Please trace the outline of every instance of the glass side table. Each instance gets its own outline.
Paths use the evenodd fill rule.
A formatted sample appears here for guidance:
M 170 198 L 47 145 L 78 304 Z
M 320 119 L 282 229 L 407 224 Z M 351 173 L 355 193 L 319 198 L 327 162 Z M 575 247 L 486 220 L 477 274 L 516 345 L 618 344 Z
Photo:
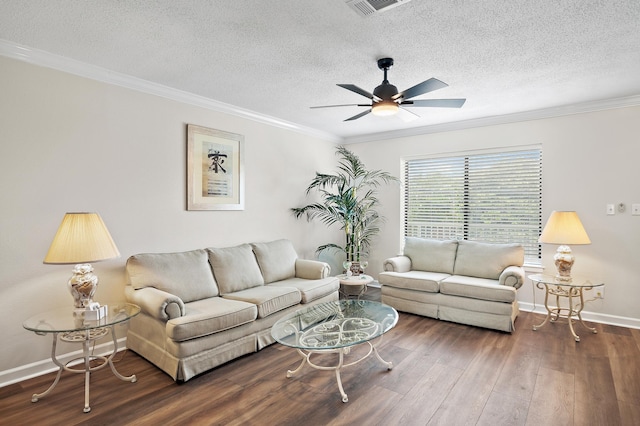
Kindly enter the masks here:
M 23 327 L 40 335 L 52 334 L 53 339 L 51 355 L 52 360 L 59 368 L 56 378 L 50 387 L 42 393 L 33 395 L 31 399 L 34 403 L 51 392 L 57 384 L 63 371 L 85 374 L 85 404 L 83 412 L 88 413 L 91 409 L 89 403 L 90 373 L 109 366 L 115 376 L 124 381 L 137 382 L 137 377 L 133 375 L 127 377 L 120 374 L 116 369 L 112 361 L 117 351 L 117 343 L 115 331 L 115 325 L 126 322 L 139 313 L 140 309 L 137 305 L 126 303 L 107 303 L 108 309 L 106 316 L 98 320 L 86 320 L 83 313 L 77 314 L 73 308 L 63 308 L 38 314 L 24 321 Z M 83 357 L 74 359 L 63 365 L 56 356 L 56 349 L 58 338 L 62 341 L 76 343 L 82 343 L 83 349 Z M 89 351 L 90 343 L 109 334 L 111 332 L 114 347 L 113 352 L 108 357 L 91 355 Z M 82 369 L 69 367 L 69 364 L 81 359 L 83 360 Z M 95 360 L 103 362 L 95 367 L 89 364 Z
M 580 338 L 576 333 L 573 326 L 573 321 L 577 320 L 587 329 L 596 334 L 597 330 L 586 325 L 583 320 L 581 314 L 585 304 L 583 291 L 599 287 L 605 284 L 601 282 L 594 283 L 587 279 L 580 277 L 572 277 L 572 281 L 562 281 L 551 275 L 537 274 L 527 276 L 535 284 L 537 288 L 545 290 L 545 307 L 547 311 L 547 315 L 541 324 L 533 326 L 533 330 L 537 330 L 544 326 L 549 321 L 554 322 L 559 318 L 566 318 L 568 322 L 570 330 L 576 342 L 580 342 Z M 568 298 L 568 307 L 562 307 L 560 302 L 561 298 Z M 555 306 L 549 306 L 549 296 L 555 296 Z

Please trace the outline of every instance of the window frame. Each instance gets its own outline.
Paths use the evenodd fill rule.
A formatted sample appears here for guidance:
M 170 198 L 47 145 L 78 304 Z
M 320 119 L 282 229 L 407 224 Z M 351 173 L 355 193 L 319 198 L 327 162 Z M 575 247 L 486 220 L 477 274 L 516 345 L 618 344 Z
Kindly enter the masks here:
M 532 238 L 526 241 L 517 241 L 525 244 L 525 264 L 534 266 L 542 264 L 542 246 L 536 240 L 542 230 L 543 172 L 543 152 L 541 144 L 534 144 L 479 150 L 469 150 L 441 153 L 409 156 L 401 158 L 401 178 L 402 182 L 401 199 L 401 229 L 402 241 L 407 236 L 413 236 L 417 234 L 408 232 L 410 228 L 407 215 L 409 195 L 407 192 L 410 188 L 407 164 L 412 161 L 432 161 L 436 162 L 441 158 L 443 164 L 450 160 L 457 160 L 462 158 L 469 162 L 469 157 L 475 157 L 476 160 L 483 157 L 498 157 L 503 153 L 506 157 L 510 154 L 538 152 L 537 160 L 539 165 L 536 177 L 530 178 L 538 183 L 531 191 L 538 194 L 533 200 L 537 202 L 537 218 L 532 220 L 529 226 L 533 227 L 526 231 L 526 226 L 515 226 L 523 232 L 531 234 L 534 228 L 536 233 L 535 242 Z M 467 197 L 463 206 L 459 208 L 458 214 L 462 215 L 464 226 L 462 235 L 457 235 L 455 239 L 462 239 L 474 241 L 484 241 L 481 237 L 475 239 L 469 235 L 469 229 L 473 228 L 473 216 L 469 216 L 469 201 Z M 469 197 L 468 186 L 465 191 L 464 196 Z M 427 238 L 444 239 L 437 236 L 427 236 Z M 517 242 L 515 241 L 495 241 L 499 242 Z

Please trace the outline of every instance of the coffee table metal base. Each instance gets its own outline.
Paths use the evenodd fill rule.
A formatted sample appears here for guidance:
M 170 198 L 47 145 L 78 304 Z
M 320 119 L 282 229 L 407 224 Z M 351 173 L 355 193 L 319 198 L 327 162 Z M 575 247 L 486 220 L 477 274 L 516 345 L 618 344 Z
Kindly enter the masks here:
M 298 352 L 303 359 L 299 366 L 294 370 L 287 370 L 287 377 L 290 378 L 301 370 L 305 364 L 315 369 L 329 371 L 335 371 L 338 386 L 342 399 L 343 404 L 349 401 L 343 387 L 340 373 L 343 367 L 349 367 L 357 364 L 367 358 L 372 354 L 375 354 L 376 358 L 390 370 L 393 368 L 393 363 L 385 361 L 380 355 L 374 345 L 369 341 L 362 344 L 369 344 L 369 351 L 362 357 L 354 361 L 344 364 L 344 357 L 350 353 L 351 346 L 333 349 L 306 351 L 297 348 Z M 322 366 L 315 364 L 311 361 L 311 356 L 315 354 L 326 354 L 329 353 L 338 353 L 338 364 L 334 366 Z

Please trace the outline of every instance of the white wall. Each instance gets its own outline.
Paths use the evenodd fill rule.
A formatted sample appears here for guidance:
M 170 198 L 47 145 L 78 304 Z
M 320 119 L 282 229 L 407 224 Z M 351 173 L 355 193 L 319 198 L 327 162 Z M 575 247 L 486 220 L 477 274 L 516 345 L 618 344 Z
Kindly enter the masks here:
M 292 240 L 301 257 L 313 258 L 317 245 L 339 239 L 338 230 L 334 235 L 324 227 L 293 218 L 288 209 L 305 204 L 305 190 L 316 170 L 326 172 L 333 170 L 336 162 L 334 143 L 275 127 L 13 60 L 0 56 L 0 182 L 2 199 L 0 249 L 0 322 L 0 373 L 49 358 L 51 344 L 50 336 L 40 337 L 21 328 L 23 320 L 42 311 L 72 305 L 72 299 L 65 286 L 73 265 L 44 265 L 42 261 L 65 211 L 96 211 L 101 214 L 122 255 L 119 259 L 93 264 L 101 282 L 96 296 L 97 301 L 124 300 L 124 264 L 129 255 L 141 252 L 180 251 L 210 246 L 223 247 L 248 242 L 287 238 Z M 246 177 L 246 198 L 244 211 L 186 211 L 186 123 L 242 134 L 245 138 L 244 162 Z M 59 354 L 77 350 L 77 345 L 59 345 Z
M 358 144 L 348 146 L 371 168 L 380 168 L 401 176 L 401 160 L 405 157 L 520 145 L 541 144 L 543 152 L 543 220 L 554 210 L 577 210 L 592 242 L 592 245 L 571 247 L 577 259 L 572 274 L 585 276 L 606 282 L 605 299 L 590 302 L 584 310 L 592 312 L 591 317 L 613 323 L 640 326 L 640 222 L 640 216 L 631 216 L 631 203 L 640 203 L 640 187 L 637 162 L 640 157 L 640 107 L 631 107 L 545 119 Z M 380 195 L 387 220 L 371 258 L 369 269 L 373 275 L 379 273 L 384 259 L 401 252 L 402 218 L 399 206 L 401 193 L 399 186 L 385 188 Z M 557 246 L 545 245 L 543 249 L 543 264 L 548 272 L 556 273 L 552 258 Z M 519 298 L 526 307 L 533 302 L 532 284 L 528 281 L 519 292 Z M 606 204 L 621 202 L 627 205 L 627 212 L 606 216 Z M 543 295 L 538 292 L 535 297 L 538 307 L 543 303 Z

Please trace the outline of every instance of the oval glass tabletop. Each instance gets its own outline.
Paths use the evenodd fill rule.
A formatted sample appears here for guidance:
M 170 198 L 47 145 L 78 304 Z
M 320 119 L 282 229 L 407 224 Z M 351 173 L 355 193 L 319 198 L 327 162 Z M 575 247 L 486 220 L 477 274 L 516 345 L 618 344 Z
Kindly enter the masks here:
M 106 303 L 108 308 L 107 313 L 103 318 L 96 320 L 87 320 L 82 312 L 78 312 L 72 307 L 58 309 L 45 312 L 35 315 L 23 322 L 23 327 L 28 330 L 38 333 L 49 333 L 70 332 L 84 330 L 89 330 L 97 328 L 111 326 L 126 321 L 135 316 L 140 312 L 140 307 L 133 304 L 121 302 Z
M 398 320 L 398 313 L 394 308 L 375 301 L 361 300 L 339 300 L 306 307 L 280 318 L 272 327 L 271 334 L 276 341 L 284 345 L 295 348 L 309 350 L 335 349 L 359 344 L 377 338 L 395 326 Z

